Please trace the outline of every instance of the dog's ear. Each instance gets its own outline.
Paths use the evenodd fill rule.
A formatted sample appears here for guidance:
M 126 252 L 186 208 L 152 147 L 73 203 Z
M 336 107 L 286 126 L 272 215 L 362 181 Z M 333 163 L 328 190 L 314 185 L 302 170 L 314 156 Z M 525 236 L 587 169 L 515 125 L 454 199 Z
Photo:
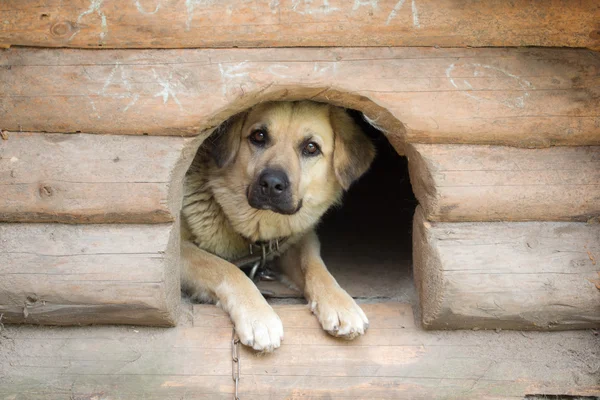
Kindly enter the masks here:
M 334 134 L 333 165 L 337 179 L 343 188 L 347 190 L 353 182 L 366 172 L 375 157 L 375 148 L 372 142 L 344 109 L 334 106 L 330 106 L 330 119 Z
M 239 150 L 241 141 L 241 131 L 245 122 L 247 113 L 244 112 L 231 117 L 216 128 L 212 134 L 207 140 L 207 149 L 209 153 L 214 160 L 218 168 L 222 168 L 232 163 L 235 159 Z

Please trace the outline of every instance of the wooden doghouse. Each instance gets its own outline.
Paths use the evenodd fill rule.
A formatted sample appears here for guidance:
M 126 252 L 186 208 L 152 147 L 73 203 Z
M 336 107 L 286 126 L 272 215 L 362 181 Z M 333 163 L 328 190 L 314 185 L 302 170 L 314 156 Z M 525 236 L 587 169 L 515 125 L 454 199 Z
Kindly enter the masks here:
M 419 203 L 413 228 L 415 278 L 420 297 L 423 326 L 433 328 L 569 329 L 600 327 L 600 54 L 589 49 L 600 49 L 600 5 L 594 1 L 538 3 L 527 2 L 451 5 L 452 1 L 358 1 L 341 4 L 309 2 L 209 2 L 174 0 L 111 2 L 78 0 L 64 6 L 59 2 L 8 0 L 0 11 L 0 44 L 11 47 L 0 51 L 0 309 L 4 322 L 55 324 L 117 323 L 159 325 L 175 324 L 179 301 L 179 216 L 183 177 L 194 154 L 212 128 L 234 114 L 262 101 L 309 99 L 360 110 L 371 124 L 384 132 L 399 154 L 408 156 L 411 181 Z M 23 48 L 17 46 L 102 48 L 106 50 Z M 518 46 L 562 46 L 583 48 L 534 48 Z

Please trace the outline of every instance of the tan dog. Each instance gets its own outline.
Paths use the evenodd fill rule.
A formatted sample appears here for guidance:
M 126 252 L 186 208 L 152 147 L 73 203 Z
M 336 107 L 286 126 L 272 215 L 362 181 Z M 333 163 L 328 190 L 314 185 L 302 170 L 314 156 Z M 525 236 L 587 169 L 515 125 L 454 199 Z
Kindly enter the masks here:
M 232 261 L 248 255 L 251 243 L 278 240 L 282 245 L 269 258 L 278 256 L 282 269 L 303 292 L 323 328 L 332 335 L 349 339 L 364 334 L 368 326 L 368 319 L 360 308 L 328 271 L 320 255 L 320 243 L 313 229 L 326 210 L 340 201 L 343 191 L 367 170 L 375 155 L 374 146 L 344 110 L 330 105 L 305 101 L 268 103 L 261 104 L 233 118 L 210 137 L 197 155 L 186 178 L 182 220 L 183 287 L 195 297 L 205 301 L 214 301 L 229 313 L 241 342 L 260 351 L 270 351 L 279 347 L 284 334 L 281 321 L 254 284 Z

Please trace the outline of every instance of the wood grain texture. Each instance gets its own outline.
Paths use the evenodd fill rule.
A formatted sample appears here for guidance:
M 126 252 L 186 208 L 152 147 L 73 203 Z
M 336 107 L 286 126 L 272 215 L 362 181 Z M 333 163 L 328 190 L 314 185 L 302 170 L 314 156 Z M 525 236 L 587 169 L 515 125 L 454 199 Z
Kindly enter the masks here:
M 419 293 L 423 326 L 435 329 L 535 329 L 548 330 L 579 329 L 600 327 L 600 266 L 596 263 L 600 252 L 600 225 L 572 222 L 450 223 L 425 221 L 421 207 L 417 207 L 413 228 L 413 253 L 415 281 Z
M 501 332 L 427 332 L 415 326 L 410 305 L 396 303 L 362 304 L 372 324 L 366 335 L 350 342 L 333 338 L 324 332 L 305 305 L 275 306 L 284 324 L 285 338 L 281 348 L 272 354 L 258 357 L 245 349 L 241 352 L 240 398 L 245 399 L 401 399 L 521 399 L 530 393 L 593 395 L 600 393 L 595 369 L 598 365 L 597 351 L 599 338 L 587 332 Z M 230 399 L 233 392 L 231 373 L 231 322 L 224 312 L 214 306 L 185 304 L 177 326 L 173 329 L 118 327 L 47 328 L 6 325 L 3 335 L 5 347 L 0 358 L 0 397 L 23 399 L 88 398 L 133 399 Z
M 100 51 L 14 48 L 3 50 L 0 57 L 0 128 L 11 131 L 108 133 L 113 134 L 194 135 L 261 101 L 311 99 L 362 110 L 375 125 L 384 129 L 400 153 L 404 142 L 486 144 L 508 145 L 520 147 L 545 147 L 553 145 L 600 145 L 600 54 L 585 50 L 555 49 L 328 48 L 243 49 Z
M 17 222 L 106 223 L 162 223 L 176 220 L 181 209 L 183 179 L 202 137 L 196 138 L 116 136 L 110 135 L 10 133 L 0 144 L 0 221 Z
M 168 224 L 142 225 L 75 225 L 53 224 L 0 224 L 0 312 L 3 316 L 3 322 L 60 325 L 116 323 L 143 325 L 172 325 L 175 321 L 180 300 L 179 267 L 179 222 Z
M 467 0 L 357 0 L 353 1 L 331 0 L 310 1 L 306 0 L 256 1 L 228 0 L 222 1 L 178 0 L 134 0 L 122 2 L 95 0 L 50 1 L 34 0 L 4 0 L 0 9 L 0 45 L 100 48 L 152 48 L 338 46 L 407 46 L 476 47 L 503 46 L 600 47 L 600 7 L 595 0 L 538 2 L 519 0 L 509 2 L 479 2 Z
M 435 145 L 416 144 L 408 147 L 407 155 L 410 161 L 410 173 L 413 190 L 423 210 L 425 218 L 431 221 L 457 222 L 466 221 L 585 221 L 600 216 L 600 147 L 556 147 L 544 149 L 521 149 L 497 146 Z

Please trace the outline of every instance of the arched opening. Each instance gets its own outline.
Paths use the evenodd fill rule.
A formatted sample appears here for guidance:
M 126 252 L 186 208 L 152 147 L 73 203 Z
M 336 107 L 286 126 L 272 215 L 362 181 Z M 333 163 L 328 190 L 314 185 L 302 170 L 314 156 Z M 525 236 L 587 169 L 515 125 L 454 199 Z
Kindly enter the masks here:
M 412 258 L 411 231 L 412 219 L 417 202 L 413 193 L 409 178 L 407 157 L 403 156 L 405 127 L 387 111 L 365 97 L 328 89 L 313 89 L 303 88 L 300 95 L 290 89 L 278 89 L 240 99 L 218 114 L 222 121 L 261 102 L 272 101 L 291 101 L 308 99 L 344 107 L 355 121 L 376 146 L 377 155 L 368 172 L 345 193 L 342 205 L 331 209 L 325 214 L 317 230 L 322 246 L 322 256 L 329 269 L 340 284 L 349 294 L 360 302 L 393 301 L 416 304 L 416 296 L 412 275 Z M 256 284 L 272 303 L 300 303 L 304 301 L 302 294 L 277 281 L 261 281 Z M 219 126 L 218 120 L 211 118 L 212 124 Z

